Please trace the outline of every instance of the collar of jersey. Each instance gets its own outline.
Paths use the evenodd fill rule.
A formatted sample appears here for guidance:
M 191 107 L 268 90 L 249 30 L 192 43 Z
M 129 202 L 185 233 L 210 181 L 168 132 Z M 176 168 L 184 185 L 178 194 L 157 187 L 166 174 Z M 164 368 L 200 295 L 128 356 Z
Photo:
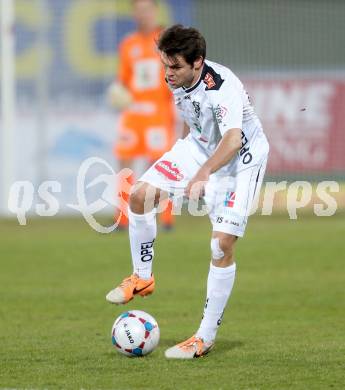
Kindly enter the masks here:
M 204 81 L 204 79 L 206 75 L 208 66 L 204 63 L 202 72 L 199 79 L 198 80 L 192 87 L 188 88 L 182 87 L 185 93 L 189 93 L 196 89 L 200 84 L 203 79 Z

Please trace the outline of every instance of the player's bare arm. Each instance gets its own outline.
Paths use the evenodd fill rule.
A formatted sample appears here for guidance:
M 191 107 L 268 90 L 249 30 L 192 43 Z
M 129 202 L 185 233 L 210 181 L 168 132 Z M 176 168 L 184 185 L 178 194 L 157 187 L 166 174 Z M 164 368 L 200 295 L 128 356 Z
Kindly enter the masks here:
M 187 197 L 196 200 L 204 194 L 204 187 L 209 178 L 210 174 L 214 173 L 230 161 L 240 149 L 242 145 L 241 138 L 241 129 L 229 129 L 224 135 L 218 145 L 214 153 L 200 169 L 188 185 L 185 192 Z
M 183 139 L 186 138 L 190 131 L 190 127 L 184 122 L 183 127 L 182 134 L 181 138 Z

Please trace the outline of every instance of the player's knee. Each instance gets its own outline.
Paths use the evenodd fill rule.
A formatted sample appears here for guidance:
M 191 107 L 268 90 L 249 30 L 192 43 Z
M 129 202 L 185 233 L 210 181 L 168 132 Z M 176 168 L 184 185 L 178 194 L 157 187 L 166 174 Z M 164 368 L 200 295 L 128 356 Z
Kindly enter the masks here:
M 236 241 L 237 237 L 229 234 L 219 237 L 215 237 L 211 239 L 211 249 L 212 259 L 215 261 L 219 261 L 225 259 L 223 258 L 232 259 L 233 256 L 234 246 L 234 245 Z
M 150 212 L 154 208 L 155 200 L 155 193 L 154 189 L 149 186 L 148 184 L 144 183 L 138 183 L 134 187 L 129 199 L 129 206 L 131 211 L 137 214 L 144 214 Z
M 139 214 L 143 214 L 144 212 L 145 196 L 145 192 L 143 188 L 138 188 L 133 191 L 130 196 L 129 203 L 130 209 L 135 213 Z

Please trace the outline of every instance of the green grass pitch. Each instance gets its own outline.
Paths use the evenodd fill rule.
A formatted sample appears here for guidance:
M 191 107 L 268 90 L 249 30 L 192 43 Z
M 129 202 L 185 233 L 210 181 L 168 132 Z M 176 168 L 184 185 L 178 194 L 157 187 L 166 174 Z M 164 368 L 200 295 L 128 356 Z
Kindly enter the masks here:
M 237 245 L 238 272 L 233 293 L 218 334 L 216 346 L 208 356 L 190 361 L 169 361 L 164 358 L 164 349 L 192 335 L 199 325 L 205 297 L 205 289 L 209 260 L 209 241 L 210 227 L 207 219 L 178 217 L 176 230 L 171 233 L 159 233 L 154 264 L 157 291 L 146 300 L 139 297 L 126 306 L 117 307 L 106 303 L 104 298 L 109 289 L 131 272 L 127 233 L 100 235 L 89 228 L 84 221 L 76 219 L 52 219 L 30 220 L 27 226 L 21 227 L 14 221 L 0 221 L 0 330 L 0 388 L 33 389 L 237 389 L 343 389 L 345 385 L 345 265 L 344 249 L 345 231 L 344 214 L 327 218 L 303 216 L 296 221 L 290 221 L 287 216 L 273 217 L 253 217 L 249 222 L 246 235 Z M 142 309 L 155 316 L 160 326 L 161 340 L 158 348 L 148 357 L 131 359 L 120 355 L 112 348 L 110 333 L 113 320 L 126 309 Z

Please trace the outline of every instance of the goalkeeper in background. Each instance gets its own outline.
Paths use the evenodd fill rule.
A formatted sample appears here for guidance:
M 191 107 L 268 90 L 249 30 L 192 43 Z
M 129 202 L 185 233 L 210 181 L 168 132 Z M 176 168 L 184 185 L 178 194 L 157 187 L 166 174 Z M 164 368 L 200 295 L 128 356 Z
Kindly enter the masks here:
M 117 128 L 117 139 L 113 149 L 115 157 L 119 163 L 119 169 L 129 168 L 133 170 L 135 161 L 144 158 L 147 166 L 143 167 L 144 172 L 149 165 L 170 148 L 175 140 L 175 112 L 173 98 L 165 80 L 164 72 L 156 46 L 156 41 L 162 29 L 158 24 L 158 5 L 156 0 L 132 0 L 133 16 L 138 29 L 126 36 L 119 45 L 119 64 L 117 78 L 109 89 L 109 98 L 111 105 L 120 111 L 120 116 Z M 124 190 L 118 187 L 117 191 L 122 194 L 123 202 L 120 208 L 116 210 L 115 219 L 119 224 L 119 229 L 127 229 L 128 222 L 126 209 L 128 196 Z M 167 201 L 161 216 L 162 227 L 169 231 L 172 227 L 173 219 L 171 212 L 171 202 Z

